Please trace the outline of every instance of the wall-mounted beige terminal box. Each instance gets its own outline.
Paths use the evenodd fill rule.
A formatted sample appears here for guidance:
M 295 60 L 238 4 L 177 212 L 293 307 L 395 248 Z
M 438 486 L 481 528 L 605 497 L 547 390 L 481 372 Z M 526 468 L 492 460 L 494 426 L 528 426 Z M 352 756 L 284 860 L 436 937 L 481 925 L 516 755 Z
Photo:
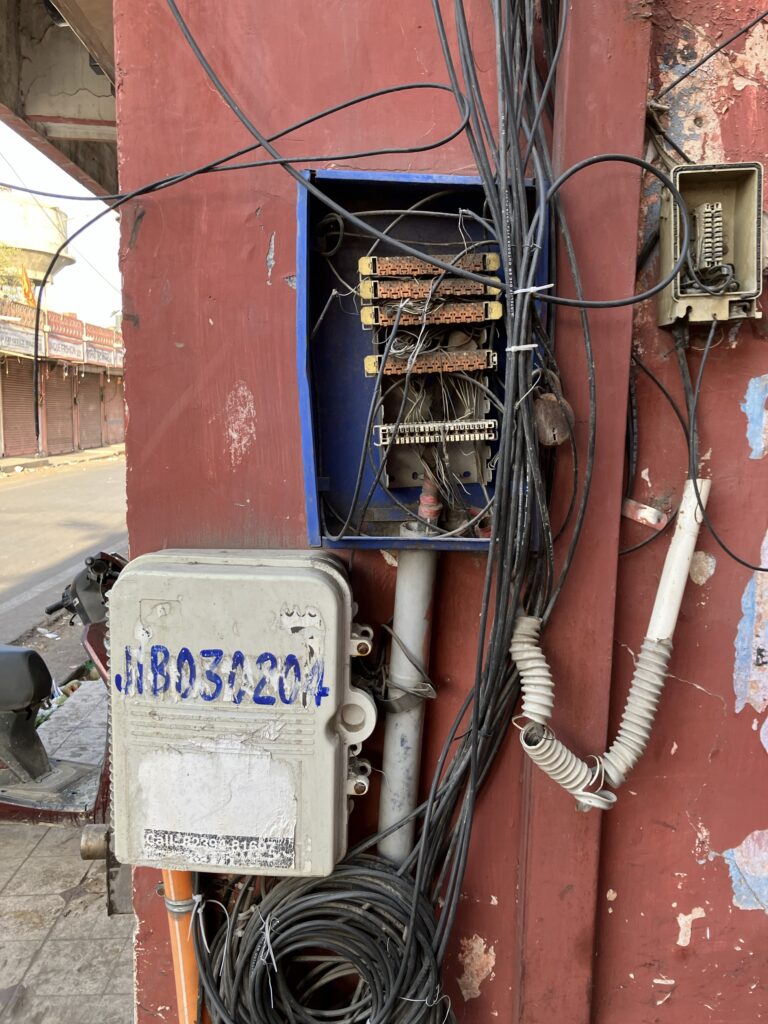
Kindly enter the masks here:
M 658 321 L 663 327 L 687 316 L 690 322 L 709 322 L 715 317 L 720 321 L 762 317 L 756 302 L 762 290 L 761 228 L 763 167 L 757 163 L 681 165 L 674 168 L 670 176 L 685 201 L 690 220 L 691 238 L 688 262 L 659 297 Z M 668 191 L 663 190 L 660 218 L 660 270 L 662 277 L 670 272 L 679 256 L 683 233 L 680 211 Z

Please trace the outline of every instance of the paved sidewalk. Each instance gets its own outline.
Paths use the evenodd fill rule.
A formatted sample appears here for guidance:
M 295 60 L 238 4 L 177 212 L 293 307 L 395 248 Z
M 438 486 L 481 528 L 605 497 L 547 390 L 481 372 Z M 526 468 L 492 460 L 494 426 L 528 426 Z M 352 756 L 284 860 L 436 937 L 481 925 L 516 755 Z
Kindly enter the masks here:
M 15 474 L 20 471 L 29 471 L 43 469 L 50 469 L 78 463 L 84 463 L 123 456 L 125 451 L 125 444 L 90 449 L 52 456 L 32 456 L 0 458 L 0 478 L 4 475 Z
M 133 915 L 107 916 L 105 862 L 84 862 L 79 857 L 80 828 L 1 823 L 0 834 L 0 1024 L 133 1024 Z
M 0 822 L 0 1024 L 133 1024 L 133 914 L 107 917 L 105 862 L 83 862 L 79 854 L 81 828 Z M 39 732 L 50 756 L 98 767 L 104 755 L 108 698 L 107 689 L 100 680 L 87 680 L 40 725 Z M 99 771 L 94 771 L 92 800 L 95 796 Z

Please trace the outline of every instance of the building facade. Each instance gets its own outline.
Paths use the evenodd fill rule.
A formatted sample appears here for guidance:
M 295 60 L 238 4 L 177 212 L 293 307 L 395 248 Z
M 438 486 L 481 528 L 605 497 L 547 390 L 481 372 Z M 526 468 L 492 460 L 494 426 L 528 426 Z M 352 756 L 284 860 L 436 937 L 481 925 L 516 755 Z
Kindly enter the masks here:
M 123 347 L 120 331 L 85 323 L 75 317 L 42 311 L 39 350 L 39 439 L 35 432 L 34 357 L 35 308 L 23 303 L 5 299 L 0 304 L 0 457 L 15 457 L 60 454 L 77 450 L 121 443 L 124 437 L 125 411 L 123 392 Z

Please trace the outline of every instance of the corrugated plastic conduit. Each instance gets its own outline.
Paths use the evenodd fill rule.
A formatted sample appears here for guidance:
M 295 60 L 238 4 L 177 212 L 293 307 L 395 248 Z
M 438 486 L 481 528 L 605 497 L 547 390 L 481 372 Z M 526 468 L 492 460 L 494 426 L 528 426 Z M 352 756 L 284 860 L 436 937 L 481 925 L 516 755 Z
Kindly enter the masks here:
M 543 771 L 575 797 L 579 810 L 609 809 L 617 798 L 604 784 L 618 788 L 635 766 L 647 747 L 665 682 L 672 649 L 672 641 L 702 519 L 699 503 L 706 506 L 711 484 L 710 480 L 686 480 L 675 532 L 665 562 L 648 630 L 639 654 L 617 736 L 605 754 L 586 761 L 574 753 L 554 734 L 549 725 L 554 703 L 554 681 L 539 639 L 541 619 L 529 616 L 517 618 L 509 652 L 519 668 L 523 698 L 521 718 L 528 720 L 521 730 L 521 744 L 528 757 Z

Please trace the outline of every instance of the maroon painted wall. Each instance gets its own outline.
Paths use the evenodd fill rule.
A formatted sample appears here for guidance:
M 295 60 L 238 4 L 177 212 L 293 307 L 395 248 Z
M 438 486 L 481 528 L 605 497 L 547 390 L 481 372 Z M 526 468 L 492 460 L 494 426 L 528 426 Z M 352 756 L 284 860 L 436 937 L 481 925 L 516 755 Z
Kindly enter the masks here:
M 649 755 L 605 817 L 575 814 L 572 801 L 521 765 L 514 734 L 479 805 L 472 855 L 446 981 L 459 1020 L 646 1024 L 658 1020 L 753 1021 L 766 1006 L 765 989 L 751 988 L 763 915 L 733 906 L 733 893 L 723 858 L 707 859 L 706 842 L 721 853 L 765 825 L 765 755 L 750 713 L 734 716 L 733 646 L 748 574 L 718 555 L 715 576 L 688 591 L 672 671 L 672 680 Z M 132 555 L 167 546 L 302 546 L 305 540 L 294 348 L 295 186 L 280 169 L 209 175 L 133 204 L 123 217 L 129 528 Z M 360 91 L 409 80 L 446 80 L 428 3 L 328 0 L 324 5 L 209 0 L 183 6 L 208 56 L 255 122 L 270 131 Z M 622 560 L 614 636 L 626 395 L 633 324 L 630 310 L 591 315 L 598 372 L 599 446 L 590 514 L 573 572 L 545 642 L 560 686 L 555 726 L 561 736 L 583 752 L 604 749 L 610 706 L 614 722 L 647 620 L 666 541 Z M 721 8 L 714 3 L 584 0 L 575 6 L 559 83 L 555 145 L 561 167 L 595 151 L 642 152 L 648 70 L 676 62 L 675 42 L 692 19 L 695 27 L 712 20 Z M 150 0 L 139 15 L 127 0 L 115 0 L 121 188 L 205 162 L 250 141 L 210 87 L 180 37 L 163 2 Z M 750 460 L 740 405 L 749 379 L 768 370 L 765 346 L 748 326 L 714 352 L 702 405 L 703 452 L 712 444 L 713 513 L 725 534 L 755 558 L 766 527 L 766 463 Z M 639 182 L 634 173 L 614 167 L 573 180 L 564 195 L 590 296 L 631 292 L 638 230 Z M 481 566 L 472 556 L 442 556 L 432 662 L 441 697 L 429 715 L 427 753 L 432 755 L 471 678 Z M 341 152 L 440 135 L 457 118 L 450 99 L 430 93 L 382 100 L 303 130 L 285 145 L 286 153 Z M 704 81 L 704 115 L 692 108 L 682 122 L 697 146 L 703 133 L 708 147 L 722 121 L 721 148 L 713 158 L 751 158 L 761 137 L 766 137 L 765 95 L 722 71 L 722 81 Z M 174 1001 L 156 873 L 137 871 L 139 1024 L 167 1016 Z M 652 483 L 635 497 L 647 501 L 682 485 L 685 467 L 678 433 L 657 395 L 640 384 L 643 466 Z M 375 624 L 390 615 L 393 572 L 378 554 L 355 555 L 352 575 L 363 618 Z M 569 313 L 561 317 L 560 356 L 583 447 L 587 403 L 577 322 Z M 459 141 L 430 154 L 368 161 L 366 167 L 472 172 L 468 149 Z M 674 370 L 668 358 L 669 336 L 655 328 L 651 307 L 639 311 L 634 328 L 647 357 L 673 386 Z M 471 2 L 476 47 L 482 74 L 492 69 L 492 36 L 485 0 Z M 701 906 L 707 916 L 692 921 L 692 942 L 679 947 L 677 915 Z M 460 993 L 455 979 L 478 980 L 481 995 L 468 1001 Z M 748 19 L 756 4 L 723 18 L 722 26 Z M 701 53 L 714 29 L 691 29 Z M 765 74 L 750 63 L 741 78 Z
M 702 531 L 694 581 L 689 584 L 677 632 L 669 682 L 650 749 L 630 779 L 615 810 L 604 819 L 598 902 L 598 948 L 595 1001 L 597 1021 L 697 1021 L 742 1024 L 762 1019 L 768 1011 L 764 964 L 768 948 L 766 892 L 768 885 L 768 729 L 764 726 L 768 701 L 768 668 L 760 665 L 768 636 L 768 581 L 735 564 Z M 709 510 L 715 528 L 736 552 L 750 561 L 768 563 L 768 456 L 755 458 L 747 438 L 748 419 L 742 409 L 750 382 L 768 374 L 765 320 L 720 328 L 706 370 L 700 404 L 702 474 L 713 479 Z M 768 161 L 768 26 L 760 25 L 665 97 L 675 138 L 695 161 Z M 653 22 L 651 88 L 657 89 L 760 12 L 762 4 L 670 0 L 657 6 Z M 683 433 L 652 383 L 639 375 L 640 471 L 634 496 L 641 501 L 678 499 L 686 471 Z M 617 720 L 663 561 L 664 542 L 621 559 L 614 650 L 612 721 Z M 656 329 L 651 304 L 637 311 L 634 336 L 642 358 L 682 402 L 670 333 Z M 768 421 L 753 401 L 753 435 L 768 438 Z M 625 528 L 624 543 L 634 543 L 643 535 L 639 527 Z M 698 373 L 700 352 L 688 356 L 692 373 Z M 700 348 L 704 339 L 700 330 L 692 344 Z M 648 279 L 657 276 L 655 261 L 648 269 Z M 740 712 L 739 691 L 749 698 Z M 686 921 L 692 913 L 689 944 Z

